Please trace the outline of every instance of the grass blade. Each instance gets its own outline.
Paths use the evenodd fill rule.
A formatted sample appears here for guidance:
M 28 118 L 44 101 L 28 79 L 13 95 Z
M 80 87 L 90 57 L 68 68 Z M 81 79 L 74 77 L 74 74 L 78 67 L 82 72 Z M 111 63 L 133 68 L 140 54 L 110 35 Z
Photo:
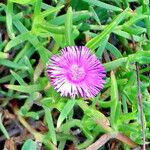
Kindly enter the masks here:
M 23 33 L 19 35 L 10 41 L 9 41 L 4 50 L 4 52 L 6 52 L 10 50 L 12 48 L 18 45 L 23 42 L 24 42 L 30 38 L 29 32 L 25 32 L 27 33 Z
M 9 54 L 7 53 L 0 52 L 0 59 L 4 59 L 9 57 Z
M 8 140 L 10 138 L 9 135 L 2 122 L 2 114 L 0 112 L 0 129 L 3 133 Z
M 110 118 L 111 122 L 111 125 L 115 130 L 117 125 L 117 119 L 116 121 L 117 115 L 117 109 L 119 96 L 118 95 L 118 91 L 117 82 L 114 74 L 112 70 L 111 75 L 111 99 L 112 103 L 111 108 Z
M 72 18 L 73 12 L 72 14 L 72 9 L 70 6 L 69 8 L 66 15 L 65 22 L 65 34 L 66 42 L 66 46 L 70 46 L 75 44 L 74 43 L 72 36 L 73 38 L 72 33 L 73 27 Z
M 122 13 L 118 15 L 116 19 L 111 23 L 98 35 L 89 41 L 87 42 L 86 46 L 92 50 L 93 52 L 95 50 L 107 35 L 111 33 L 116 26 L 122 21 L 126 14 L 128 10 L 128 7 L 127 9 L 122 12 Z
M 101 58 L 106 46 L 109 36 L 110 35 L 106 36 L 106 37 L 100 45 L 97 51 L 96 52 L 96 56 L 99 58 Z
M 122 65 L 126 62 L 127 62 L 128 58 L 127 57 L 123 57 L 125 58 L 122 58 L 115 60 L 114 61 L 103 64 L 107 72 L 108 71 L 113 70 L 118 67 Z
M 7 32 L 10 38 L 11 39 L 15 38 L 15 34 L 14 34 L 12 22 L 14 21 L 12 21 L 13 15 L 12 17 L 13 13 L 13 3 L 8 0 L 7 3 L 6 16 L 6 22 Z
M 64 6 L 65 5 L 62 5 L 57 7 L 49 9 L 48 9 L 41 13 L 41 18 L 44 18 L 51 14 L 52 14 L 61 10 Z
M 122 58 L 122 54 L 121 53 L 115 46 L 108 42 L 106 46 L 106 49 L 112 53 L 115 57 L 115 58 L 120 59 L 118 58 Z
M 7 67 L 16 69 L 27 70 L 28 68 L 28 67 L 22 64 L 16 63 L 9 60 L 3 59 L 4 60 L 0 60 L 0 65 L 7 66 Z
M 37 148 L 36 144 L 33 140 L 29 139 L 27 140 L 26 140 L 21 149 L 22 150 L 37 150 Z
M 99 18 L 92 6 L 90 6 L 90 10 L 93 14 L 94 19 L 96 20 L 99 25 L 101 25 L 100 19 Z
M 62 123 L 66 118 L 67 116 L 70 112 L 74 106 L 76 102 L 75 100 L 68 100 L 66 104 L 60 114 L 57 122 L 57 128 L 59 128 Z
M 45 118 L 48 125 L 49 131 L 50 136 L 54 144 L 57 145 L 57 142 L 55 130 L 52 118 L 50 109 L 48 107 L 44 107 L 45 114 Z
M 26 86 L 20 85 L 22 86 L 17 85 L 13 85 L 9 84 L 10 85 L 5 85 L 6 88 L 21 92 L 26 93 L 32 93 L 43 90 L 44 86 L 41 86 L 41 84 L 30 85 Z
M 20 75 L 19 75 L 15 72 L 11 70 L 10 71 L 13 76 L 18 82 L 20 85 L 25 85 L 23 86 L 27 85 Z
M 117 11 L 121 11 L 119 12 L 123 11 L 121 8 L 108 4 L 105 3 L 97 0 L 82 0 L 89 3 L 90 4 L 92 4 L 99 7 L 104 8 L 108 10 Z

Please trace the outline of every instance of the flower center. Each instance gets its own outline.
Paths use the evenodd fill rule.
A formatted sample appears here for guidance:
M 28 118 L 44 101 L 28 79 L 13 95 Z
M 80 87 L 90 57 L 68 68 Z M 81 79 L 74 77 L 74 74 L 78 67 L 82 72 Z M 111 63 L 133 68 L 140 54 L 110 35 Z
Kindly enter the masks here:
M 84 68 L 81 66 L 79 66 L 75 64 L 71 66 L 70 71 L 70 78 L 74 81 L 80 81 L 84 79 L 86 74 Z

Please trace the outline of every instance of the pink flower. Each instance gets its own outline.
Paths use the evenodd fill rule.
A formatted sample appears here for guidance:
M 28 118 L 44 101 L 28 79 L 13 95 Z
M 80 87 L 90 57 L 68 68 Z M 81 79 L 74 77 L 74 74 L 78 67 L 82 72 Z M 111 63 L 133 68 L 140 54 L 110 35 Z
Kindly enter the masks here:
M 100 62 L 97 58 L 96 55 L 90 53 L 90 50 L 84 46 L 71 46 L 65 48 L 61 50 L 61 55 L 55 55 L 50 59 L 48 64 L 47 67 L 47 72 L 48 76 L 50 79 L 51 83 L 57 91 L 61 93 L 61 96 L 69 96 L 73 98 L 77 97 L 75 96 L 80 96 L 86 98 L 91 98 L 97 95 L 101 89 L 102 89 L 105 82 L 104 79 L 106 77 L 106 73 L 104 68 Z

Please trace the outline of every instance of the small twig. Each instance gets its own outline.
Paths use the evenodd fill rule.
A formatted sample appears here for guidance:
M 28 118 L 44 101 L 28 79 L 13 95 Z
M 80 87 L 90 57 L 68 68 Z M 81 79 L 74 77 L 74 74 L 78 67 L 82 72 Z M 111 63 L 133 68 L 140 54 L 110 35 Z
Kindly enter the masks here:
M 87 148 L 84 150 L 96 150 L 100 148 L 101 147 L 111 139 L 114 138 L 114 135 L 109 133 L 102 135 L 98 140 Z
M 135 143 L 129 138 L 123 134 L 122 133 L 118 133 L 116 137 L 116 140 L 117 138 L 120 142 L 121 141 L 126 144 L 133 148 L 138 148 L 138 145 Z
M 144 145 L 146 145 L 145 138 L 145 130 L 144 115 L 142 101 L 142 97 L 140 87 L 140 80 L 139 71 L 139 67 L 138 63 L 136 63 L 136 67 L 137 79 L 137 87 L 138 93 L 137 97 L 138 99 L 138 103 L 140 115 L 141 124 L 142 128 L 142 132 L 143 144 L 143 150 L 146 150 L 146 146 Z
M 144 115 L 142 101 L 142 97 L 140 87 L 140 75 L 139 66 L 137 62 L 135 63 L 136 67 L 137 81 L 137 89 L 138 95 L 137 96 L 139 109 L 140 117 L 141 124 L 142 128 L 142 132 L 143 144 L 143 148 L 141 149 L 146 150 L 145 135 L 145 128 L 144 119 Z M 136 44 L 133 38 L 133 35 L 132 38 L 133 50 L 136 51 Z
M 114 133 L 116 132 L 112 133 L 107 133 L 103 135 L 94 143 L 84 150 L 97 150 L 105 144 L 111 139 L 115 138 L 130 146 L 132 148 L 138 148 L 138 145 L 134 143 L 131 139 L 124 135 L 120 133 Z

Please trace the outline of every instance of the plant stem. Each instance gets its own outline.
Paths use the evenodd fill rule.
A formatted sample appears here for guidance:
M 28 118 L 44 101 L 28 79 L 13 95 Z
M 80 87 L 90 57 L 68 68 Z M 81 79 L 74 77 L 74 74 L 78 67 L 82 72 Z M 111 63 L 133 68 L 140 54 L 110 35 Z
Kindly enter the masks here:
M 140 87 L 140 80 L 139 71 L 139 67 L 138 63 L 136 63 L 136 67 L 137 79 L 137 87 L 138 93 L 137 97 L 138 99 L 138 103 L 140 115 L 141 124 L 142 128 L 142 132 L 143 144 L 143 150 L 146 150 L 146 146 L 144 145 L 146 145 L 145 140 L 145 130 L 144 115 L 142 101 L 142 97 Z
M 124 135 L 120 133 L 112 132 L 113 133 L 108 133 L 104 134 L 94 143 L 85 149 L 86 150 L 95 150 L 100 148 L 104 145 L 111 139 L 115 138 L 123 142 L 124 143 L 125 143 L 131 147 L 132 148 L 138 148 L 138 144 L 137 146 L 131 139 Z

